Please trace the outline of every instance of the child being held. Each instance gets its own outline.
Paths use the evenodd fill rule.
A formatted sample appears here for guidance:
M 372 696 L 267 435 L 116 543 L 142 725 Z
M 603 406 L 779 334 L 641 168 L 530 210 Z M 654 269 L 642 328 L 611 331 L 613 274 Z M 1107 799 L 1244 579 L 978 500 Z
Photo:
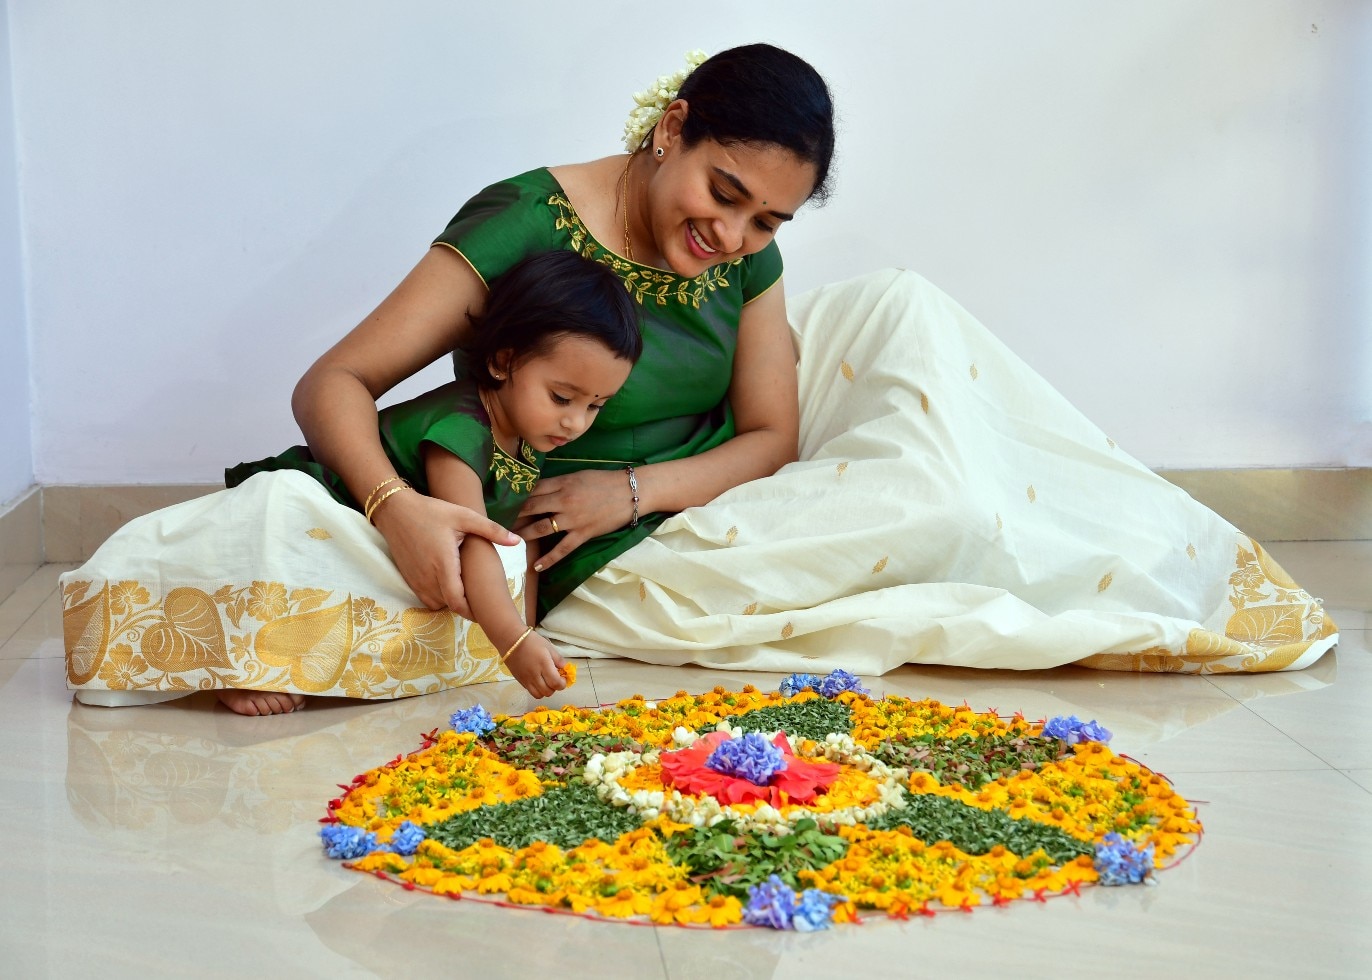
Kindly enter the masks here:
M 472 342 L 465 350 L 468 376 L 378 413 L 382 444 L 398 475 L 378 485 L 360 507 L 338 475 L 314 460 L 307 447 L 297 446 L 278 456 L 228 469 L 225 484 L 233 487 L 258 472 L 295 468 L 316 477 L 338 501 L 372 516 L 393 495 L 410 489 L 468 507 L 509 528 L 538 479 L 544 455 L 581 435 L 625 381 L 642 348 L 637 310 L 619 278 L 607 267 L 563 249 L 527 257 L 492 282 L 484 313 L 471 316 Z M 534 631 L 537 576 L 530 557 L 523 613 L 514 606 L 496 547 L 478 535 L 466 535 L 460 547 L 461 578 L 473 616 L 521 685 L 535 697 L 543 698 L 565 688 L 562 659 L 547 640 Z M 302 695 L 238 690 L 217 691 L 223 703 L 239 713 L 259 714 L 293 710 L 304 702 Z

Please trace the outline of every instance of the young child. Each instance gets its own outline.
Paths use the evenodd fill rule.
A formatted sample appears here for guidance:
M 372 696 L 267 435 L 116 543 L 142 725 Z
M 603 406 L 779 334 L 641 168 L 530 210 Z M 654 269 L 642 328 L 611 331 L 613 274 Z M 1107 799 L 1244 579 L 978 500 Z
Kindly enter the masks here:
M 526 257 L 492 283 L 484 313 L 471 316 L 474 340 L 466 351 L 467 377 L 379 412 L 382 443 L 399 476 L 379 485 L 360 506 L 337 475 L 313 459 L 307 447 L 298 446 L 269 459 L 239 465 L 226 472 L 226 485 L 233 487 L 259 472 L 295 468 L 316 477 L 337 500 L 371 517 L 393 493 L 413 490 L 464 505 L 509 528 L 537 481 L 545 453 L 580 436 L 625 381 L 642 348 L 637 310 L 619 278 L 607 267 L 569 251 L 554 251 Z M 510 598 L 504 569 L 493 544 L 469 534 L 460 547 L 463 587 L 476 621 L 502 656 L 514 677 L 535 697 L 546 697 L 567 686 L 558 669 L 564 664 L 550 643 L 533 630 L 537 577 L 530 557 L 523 616 Z M 258 705 L 265 692 L 223 690 L 218 695 L 233 710 L 251 714 L 290 708 Z M 269 695 L 275 698 L 290 697 L 297 708 L 304 699 L 297 695 Z

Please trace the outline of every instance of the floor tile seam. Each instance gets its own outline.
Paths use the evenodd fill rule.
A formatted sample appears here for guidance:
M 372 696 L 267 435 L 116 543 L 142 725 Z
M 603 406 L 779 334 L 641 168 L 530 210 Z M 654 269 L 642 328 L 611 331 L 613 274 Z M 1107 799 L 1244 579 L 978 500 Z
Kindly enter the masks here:
M 1240 702 L 1243 708 L 1272 729 L 1322 762 L 1329 768 L 1338 771 L 1339 767 L 1330 762 L 1325 756 L 1311 747 L 1306 745 L 1293 735 L 1287 732 L 1273 721 L 1254 709 L 1254 705 L 1261 704 L 1264 699 L 1258 699 L 1250 702 Z
M 1372 795 L 1372 787 L 1367 786 L 1359 782 L 1353 778 L 1349 769 L 1337 769 L 1349 782 L 1370 795 Z
M 12 631 L 10 635 L 0 639 L 0 660 L 10 660 L 43 659 L 41 658 L 33 658 L 28 654 L 21 657 L 7 657 L 4 652 L 9 643 L 21 635 L 31 623 L 35 623 L 35 618 L 41 615 L 47 603 L 57 591 L 56 586 L 52 591 L 45 595 L 32 612 Z M 43 631 L 43 639 L 61 639 L 61 632 L 53 634 L 47 631 Z

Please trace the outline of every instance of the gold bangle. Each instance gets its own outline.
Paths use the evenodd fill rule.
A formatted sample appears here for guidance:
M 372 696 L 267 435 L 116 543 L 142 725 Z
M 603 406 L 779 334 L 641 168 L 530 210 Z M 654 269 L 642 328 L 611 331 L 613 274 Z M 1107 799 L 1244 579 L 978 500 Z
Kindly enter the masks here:
M 368 521 L 372 522 L 373 515 L 386 500 L 395 494 L 411 488 L 409 484 L 402 481 L 403 485 L 395 487 L 382 494 L 365 512 L 365 516 Z
M 534 626 L 529 626 L 501 657 L 502 664 L 506 662 L 511 655 L 515 652 L 524 641 L 534 630 Z
M 372 508 L 373 500 L 381 489 L 394 482 L 398 481 L 405 482 L 400 476 L 394 476 L 376 485 L 367 496 L 363 505 L 364 512 L 368 511 Z

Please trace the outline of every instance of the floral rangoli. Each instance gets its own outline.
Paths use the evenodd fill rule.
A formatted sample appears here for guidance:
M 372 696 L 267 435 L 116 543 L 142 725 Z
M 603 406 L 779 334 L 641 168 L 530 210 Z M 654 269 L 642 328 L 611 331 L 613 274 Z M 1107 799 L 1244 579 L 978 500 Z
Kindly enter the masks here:
M 479 706 L 455 713 L 449 730 L 430 732 L 418 751 L 356 776 L 330 804 L 320 832 L 328 854 L 352 868 L 451 898 L 471 897 L 609 918 L 720 927 L 742 924 L 808 931 L 857 920 L 867 910 L 899 918 L 1076 893 L 1083 885 L 1152 883 L 1154 872 L 1176 863 L 1199 839 L 1202 830 L 1193 807 L 1161 776 L 1108 748 L 1109 731 L 1073 716 L 1034 721 L 896 696 L 873 698 L 850 673 L 837 671 L 825 677 L 791 674 L 774 693 L 746 687 L 651 701 L 637 696 L 603 708 L 541 708 L 519 717 L 491 716 Z

